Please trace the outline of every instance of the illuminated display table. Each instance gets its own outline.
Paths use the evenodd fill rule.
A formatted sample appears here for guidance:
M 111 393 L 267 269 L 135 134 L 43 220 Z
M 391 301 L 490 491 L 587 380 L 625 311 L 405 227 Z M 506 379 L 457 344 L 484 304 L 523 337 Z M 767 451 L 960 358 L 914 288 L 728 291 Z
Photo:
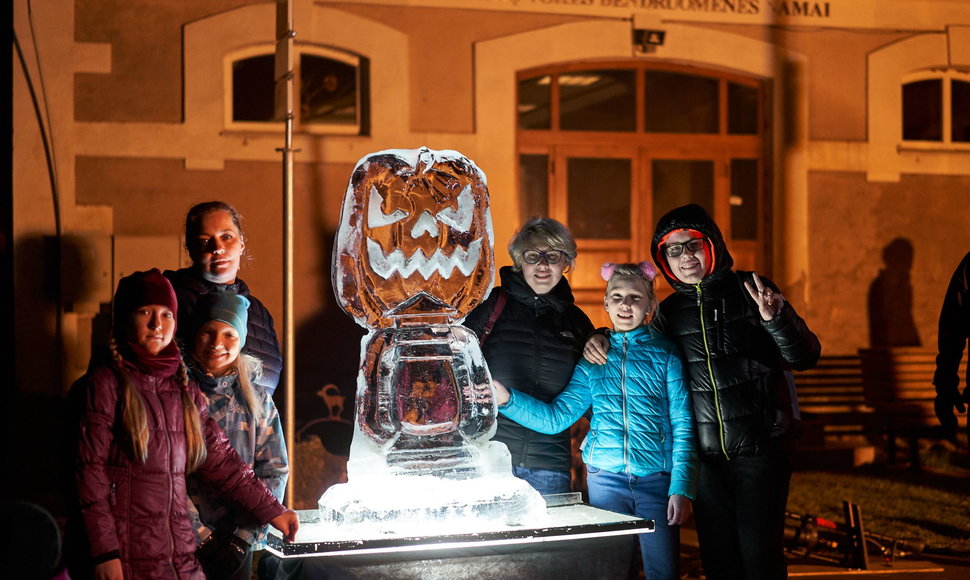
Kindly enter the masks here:
M 276 579 L 317 578 L 447 579 L 464 578 L 607 578 L 624 577 L 631 562 L 635 534 L 653 531 L 654 522 L 603 510 L 582 504 L 571 503 L 547 508 L 547 519 L 535 527 L 516 526 L 486 531 L 472 531 L 429 536 L 403 535 L 363 538 L 339 537 L 340 527 L 320 524 L 317 510 L 299 511 L 301 526 L 295 542 L 285 543 L 275 530 L 271 529 L 268 551 L 284 559 Z

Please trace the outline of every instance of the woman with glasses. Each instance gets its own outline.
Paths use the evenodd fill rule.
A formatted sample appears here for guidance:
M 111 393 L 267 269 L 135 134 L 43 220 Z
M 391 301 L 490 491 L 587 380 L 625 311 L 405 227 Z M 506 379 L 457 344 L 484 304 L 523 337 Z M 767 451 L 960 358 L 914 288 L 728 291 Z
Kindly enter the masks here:
M 516 233 L 508 247 L 514 265 L 500 268 L 501 286 L 493 290 L 487 300 L 470 313 L 463 324 L 477 333 L 493 379 L 546 403 L 550 402 L 567 386 L 593 324 L 575 303 L 568 281 L 562 276 L 575 264 L 576 243 L 568 229 L 558 221 L 547 218 L 532 218 Z M 503 416 L 499 416 L 495 440 L 506 444 L 511 454 L 514 475 L 523 479 L 543 494 L 570 492 L 571 474 L 571 448 L 569 430 L 556 434 L 542 434 L 527 428 Z

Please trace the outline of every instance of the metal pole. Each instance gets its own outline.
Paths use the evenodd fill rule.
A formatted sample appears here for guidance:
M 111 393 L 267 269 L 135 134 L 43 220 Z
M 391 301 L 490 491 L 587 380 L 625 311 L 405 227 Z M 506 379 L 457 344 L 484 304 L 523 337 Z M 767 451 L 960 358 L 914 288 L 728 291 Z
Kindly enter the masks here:
M 295 356 L 293 309 L 293 186 L 294 150 L 292 146 L 293 118 L 293 49 L 295 33 L 293 29 L 293 9 L 289 0 L 277 0 L 277 38 L 275 66 L 276 78 L 276 115 L 285 121 L 284 147 L 279 149 L 283 156 L 283 226 L 284 234 L 283 287 L 284 291 L 283 308 L 283 350 L 284 366 L 283 370 L 285 403 L 285 439 L 288 445 L 289 463 L 289 476 L 286 493 L 286 505 L 292 509 L 294 502 L 293 488 L 296 471 L 294 463 L 295 451 Z

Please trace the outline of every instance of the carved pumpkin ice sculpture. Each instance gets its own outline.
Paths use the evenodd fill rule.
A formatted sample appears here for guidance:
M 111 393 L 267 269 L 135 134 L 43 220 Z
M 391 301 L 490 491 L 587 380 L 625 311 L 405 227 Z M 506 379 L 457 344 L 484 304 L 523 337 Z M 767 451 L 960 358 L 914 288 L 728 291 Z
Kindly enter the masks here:
M 322 514 L 336 523 L 358 522 L 377 517 L 386 522 L 390 512 L 399 520 L 436 514 L 515 519 L 543 504 L 540 496 L 511 475 L 510 455 L 503 444 L 489 441 L 495 430 L 496 411 L 489 373 L 476 336 L 459 322 L 485 298 L 494 280 L 493 234 L 485 176 L 475 164 L 455 151 L 391 150 L 369 155 L 357 163 L 346 192 L 334 252 L 333 277 L 335 293 L 341 306 L 370 332 L 362 341 L 356 404 L 356 422 L 348 468 L 349 483 L 331 487 L 319 502 Z M 399 498 L 386 507 L 377 507 L 387 494 L 361 492 L 368 481 L 395 486 L 395 498 L 407 497 L 418 502 L 413 508 L 402 507 Z M 470 480 L 503 476 L 511 486 L 488 484 L 479 499 L 472 496 Z M 461 482 L 458 499 L 447 500 L 448 486 Z M 501 505 L 514 508 L 510 511 L 496 510 Z

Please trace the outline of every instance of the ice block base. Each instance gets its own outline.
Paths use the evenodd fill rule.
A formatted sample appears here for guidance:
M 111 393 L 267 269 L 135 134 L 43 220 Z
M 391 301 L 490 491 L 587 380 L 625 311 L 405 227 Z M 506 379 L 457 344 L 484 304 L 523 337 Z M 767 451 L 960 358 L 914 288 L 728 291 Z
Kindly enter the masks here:
M 317 510 L 300 511 L 301 527 L 295 542 L 286 542 L 272 529 L 267 550 L 281 558 L 276 580 L 293 580 L 307 578 L 368 578 L 425 580 L 467 578 L 497 579 L 502 578 L 601 578 L 624 577 L 631 563 L 635 534 L 652 532 L 655 522 L 602 510 L 581 503 L 547 508 L 544 522 L 538 526 L 509 526 L 483 531 L 473 529 L 441 535 L 405 534 L 361 534 L 341 537 L 337 526 L 321 524 Z

